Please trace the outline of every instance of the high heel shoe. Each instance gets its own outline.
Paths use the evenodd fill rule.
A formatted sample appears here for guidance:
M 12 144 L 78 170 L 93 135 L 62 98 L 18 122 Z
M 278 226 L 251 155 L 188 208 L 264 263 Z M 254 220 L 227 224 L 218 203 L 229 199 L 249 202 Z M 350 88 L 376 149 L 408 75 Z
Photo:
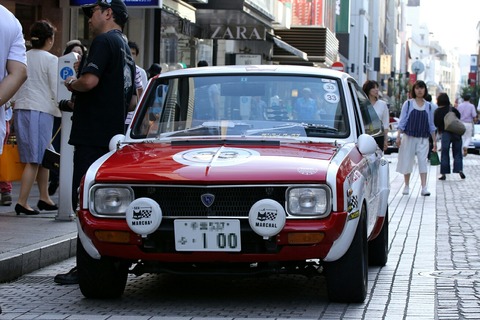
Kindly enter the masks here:
M 17 215 L 20 215 L 20 213 L 23 213 L 27 215 L 38 215 L 40 213 L 39 211 L 34 209 L 30 210 L 17 203 L 15 207 L 15 211 Z
M 42 200 L 39 200 L 37 204 L 38 209 L 40 210 L 51 211 L 58 210 L 58 206 L 55 204 L 52 205 Z

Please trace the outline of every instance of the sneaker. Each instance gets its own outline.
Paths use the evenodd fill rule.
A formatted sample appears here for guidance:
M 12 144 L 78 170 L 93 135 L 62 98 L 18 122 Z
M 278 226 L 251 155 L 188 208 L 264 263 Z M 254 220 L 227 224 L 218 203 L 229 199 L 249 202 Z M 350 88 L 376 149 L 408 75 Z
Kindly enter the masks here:
M 54 277 L 54 282 L 60 284 L 65 285 L 69 285 L 78 284 L 78 272 L 77 267 L 73 267 L 68 273 L 63 274 L 59 274 Z
M 461 179 L 465 179 L 466 178 L 465 174 L 461 171 L 460 170 L 459 174 L 461 178 Z
M 3 206 L 10 206 L 12 203 L 12 198 L 10 192 L 6 192 L 1 194 L 0 204 Z
M 427 187 L 423 187 L 421 193 L 422 196 L 430 196 L 430 192 L 428 191 Z
M 404 187 L 402 194 L 404 195 L 408 195 L 409 193 L 409 186 L 408 185 Z

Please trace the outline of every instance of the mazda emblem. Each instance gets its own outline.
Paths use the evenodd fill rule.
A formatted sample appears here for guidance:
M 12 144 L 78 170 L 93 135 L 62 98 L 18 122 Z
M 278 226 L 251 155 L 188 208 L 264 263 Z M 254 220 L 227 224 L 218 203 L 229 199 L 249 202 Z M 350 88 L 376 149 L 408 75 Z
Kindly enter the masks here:
M 201 201 L 205 207 L 209 208 L 213 204 L 215 199 L 215 195 L 208 193 L 201 195 Z

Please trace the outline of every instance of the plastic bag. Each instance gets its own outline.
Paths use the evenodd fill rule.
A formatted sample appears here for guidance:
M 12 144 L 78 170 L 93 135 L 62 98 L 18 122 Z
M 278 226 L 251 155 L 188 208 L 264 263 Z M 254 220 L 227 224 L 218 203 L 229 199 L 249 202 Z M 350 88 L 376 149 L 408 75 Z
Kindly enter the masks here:
M 440 160 L 437 152 L 431 152 L 430 155 L 430 159 L 429 157 L 430 163 L 430 165 L 435 166 L 440 165 Z

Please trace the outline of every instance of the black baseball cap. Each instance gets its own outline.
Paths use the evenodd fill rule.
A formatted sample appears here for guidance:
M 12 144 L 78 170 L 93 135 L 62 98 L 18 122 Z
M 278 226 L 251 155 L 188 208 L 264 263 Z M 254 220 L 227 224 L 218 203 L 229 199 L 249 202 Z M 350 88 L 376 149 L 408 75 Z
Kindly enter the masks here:
M 105 8 L 111 8 L 118 18 L 125 24 L 128 20 L 128 15 L 127 8 L 125 4 L 122 0 L 98 0 L 94 3 L 83 5 L 82 8 L 84 13 L 88 18 L 92 18 L 93 13 L 92 9 L 97 6 Z

